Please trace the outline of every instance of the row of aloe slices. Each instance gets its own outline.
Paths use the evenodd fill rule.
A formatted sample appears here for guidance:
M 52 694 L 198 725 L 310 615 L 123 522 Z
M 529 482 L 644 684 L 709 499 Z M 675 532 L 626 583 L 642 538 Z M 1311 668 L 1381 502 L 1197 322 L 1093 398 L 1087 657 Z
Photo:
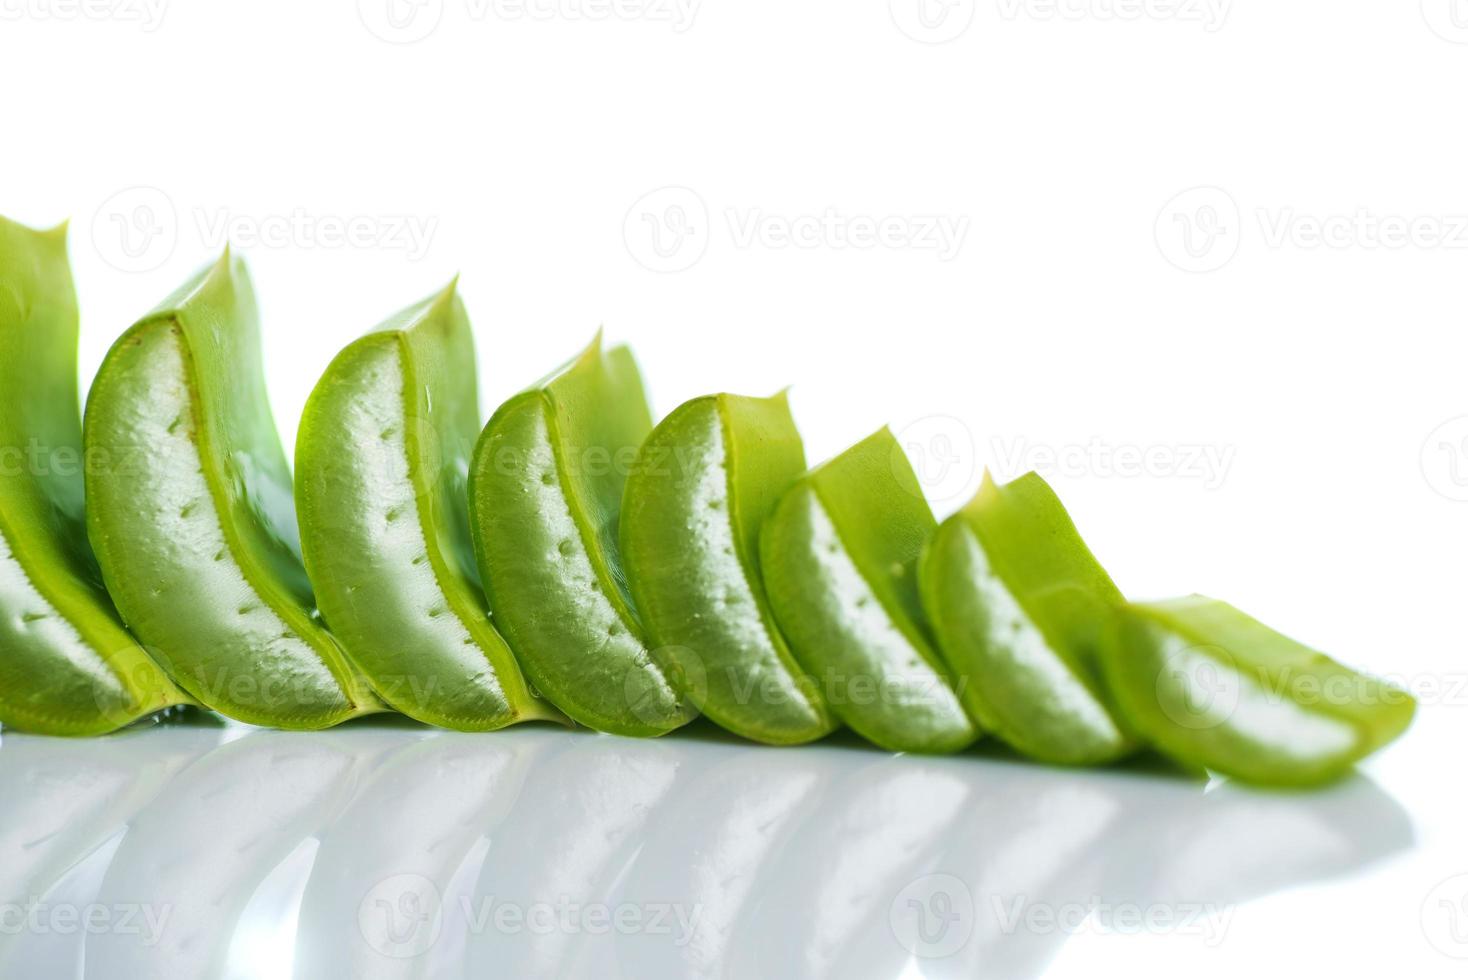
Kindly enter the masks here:
M 891 751 L 954 752 L 989 733 L 1036 761 L 1073 765 L 1109 763 L 1149 746 L 1186 765 L 1261 783 L 1308 784 L 1332 779 L 1406 729 L 1416 705 L 1403 690 L 1348 669 L 1213 599 L 1128 603 L 1088 549 L 1053 491 L 1034 473 L 1000 486 L 987 478 L 975 499 L 939 525 L 898 442 L 885 428 L 811 470 L 784 396 L 694 398 L 654 425 L 631 353 L 599 343 L 499 408 L 481 433 L 473 335 L 455 285 L 399 313 L 346 348 L 329 366 L 304 410 L 292 475 L 267 403 L 254 294 L 242 261 L 226 253 L 128 330 L 107 354 L 80 419 L 76 387 L 77 312 L 62 230 L 38 233 L 0 218 L 0 453 L 0 593 L 0 724 L 64 736 L 105 733 L 178 705 L 196 704 L 253 724 L 308 730 L 391 709 L 433 725 L 480 732 L 539 718 L 630 736 L 662 736 L 702 714 L 729 731 L 769 745 L 813 742 L 842 726 Z

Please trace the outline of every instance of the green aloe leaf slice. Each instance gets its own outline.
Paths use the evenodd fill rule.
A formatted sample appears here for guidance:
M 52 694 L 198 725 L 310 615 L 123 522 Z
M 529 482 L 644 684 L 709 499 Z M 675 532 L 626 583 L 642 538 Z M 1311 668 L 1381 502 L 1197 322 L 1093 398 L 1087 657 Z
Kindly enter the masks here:
M 89 396 L 84 429 L 86 450 L 109 463 L 87 468 L 88 528 L 109 590 L 129 627 L 156 653 L 172 676 L 202 704 L 245 722 L 294 729 L 320 728 L 384 708 L 321 623 L 300 557 L 290 473 L 270 412 L 262 372 L 255 299 L 244 263 L 227 252 L 125 333 L 106 356 Z
M 597 730 L 624 735 L 657 736 L 685 724 L 698 713 L 652 657 L 627 588 L 618 547 L 618 521 L 625 481 L 638 448 L 652 427 L 638 367 L 626 347 L 603 352 L 599 337 L 577 359 L 499 407 L 479 439 L 471 467 L 470 508 L 476 554 L 494 618 L 535 687 L 571 718 Z
M 1164 601 L 1132 604 L 1123 609 L 1108 637 L 1103 657 L 1107 681 L 1135 729 L 1159 748 L 1181 760 L 1250 782 L 1283 785 L 1308 785 L 1343 775 L 1356 761 L 1395 738 L 1408 726 L 1416 708 L 1410 694 L 1388 683 L 1354 671 L 1260 623 L 1226 603 L 1197 595 Z
M 937 525 L 909 462 L 895 438 L 885 428 L 804 475 L 782 496 L 761 532 L 761 561 L 771 605 L 799 661 L 815 676 L 833 711 L 846 725 L 881 747 L 899 751 L 941 752 L 962 749 L 980 734 L 962 708 L 949 671 L 927 634 L 916 577 L 920 550 Z
M 190 702 L 125 628 L 105 589 L 86 535 L 83 471 L 92 458 L 83 454 L 77 383 L 78 311 L 67 254 L 65 227 L 42 233 L 0 218 L 0 449 L 0 722 L 7 727 L 47 734 L 80 736 L 106 733 L 171 706 Z
M 1030 473 L 1000 487 L 988 475 L 973 500 L 941 524 L 926 549 L 920 572 L 923 600 L 941 649 L 962 684 L 963 702 L 980 724 L 1022 752 L 1042 761 L 1066 764 L 1091 764 L 1112 761 L 1136 747 L 1117 719 L 1100 675 L 1099 654 L 1102 638 L 1123 597 L 1087 547 L 1055 493 L 1038 475 Z
M 507 644 L 491 624 L 473 553 L 467 514 L 467 466 L 480 426 L 474 344 L 464 305 L 453 286 L 398 314 L 340 352 L 317 385 L 304 411 L 297 443 L 296 494 L 305 563 L 327 624 L 384 700 L 401 712 L 427 723 L 467 731 L 493 730 L 521 720 L 561 718 L 558 711 L 532 694 Z
M 728 730 L 757 741 L 778 744 L 806 742 L 827 735 L 836 725 L 815 683 L 791 653 L 765 595 L 758 554 L 759 529 L 778 498 L 806 469 L 802 443 L 783 394 L 763 399 L 721 394 L 687 401 L 659 424 L 640 449 L 625 490 L 620 529 L 623 558 L 632 592 L 658 661 L 675 683 L 711 719 Z

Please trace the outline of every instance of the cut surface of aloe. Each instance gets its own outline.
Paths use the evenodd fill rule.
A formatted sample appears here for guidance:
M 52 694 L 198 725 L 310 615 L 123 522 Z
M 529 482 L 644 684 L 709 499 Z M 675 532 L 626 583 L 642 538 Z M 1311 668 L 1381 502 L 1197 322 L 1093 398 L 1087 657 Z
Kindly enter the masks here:
M 492 730 L 527 719 L 560 719 L 560 713 L 531 692 L 509 648 L 490 622 L 470 539 L 467 512 L 467 466 L 479 428 L 474 342 L 463 304 L 453 284 L 438 295 L 406 309 L 340 352 L 319 382 L 305 408 L 297 441 L 296 490 L 303 554 L 320 608 L 331 630 L 386 703 L 425 723 L 466 731 Z
M 87 539 L 84 511 L 84 469 L 94 461 L 83 454 L 77 384 L 78 311 L 66 248 L 65 227 L 38 232 L 0 217 L 0 725 L 39 733 L 80 736 L 107 733 L 167 707 L 190 702 L 127 631 L 105 590 Z
M 244 263 L 227 252 L 125 333 L 106 356 L 88 397 L 84 432 L 87 451 L 108 464 L 89 467 L 87 475 L 87 526 L 109 589 L 126 623 L 156 654 L 173 678 L 202 704 L 242 721 L 285 728 L 321 728 L 384 708 L 319 619 L 299 551 L 290 473 L 271 417 L 263 377 L 255 300 Z
M 963 702 L 980 724 L 1022 752 L 1039 760 L 1064 764 L 1091 764 L 1111 761 L 1133 750 L 1134 742 L 1118 723 L 1100 674 L 1100 647 L 1111 618 L 1124 598 L 1087 547 L 1058 498 L 1044 480 L 1033 472 L 1001 486 L 987 476 L 974 499 L 942 523 L 925 550 L 920 572 L 923 601 L 944 657 L 960 679 Z
M 647 631 L 654 656 L 677 686 L 716 724 L 752 740 L 780 744 L 805 742 L 827 735 L 836 725 L 814 681 L 792 655 L 766 598 L 758 553 L 760 527 L 776 500 L 806 469 L 803 448 L 784 394 L 763 399 L 722 394 L 694 399 L 679 407 L 656 427 L 640 449 L 625 490 L 620 527 L 623 559 L 636 605 Z
M 1201 596 L 1127 605 L 1121 612 L 1103 650 L 1107 682 L 1134 728 L 1161 750 L 1183 761 L 1250 782 L 1283 785 L 1309 785 L 1343 775 L 1356 761 L 1397 737 L 1411 721 L 1416 703 L 1408 693 L 1384 681 L 1357 672 L 1273 630 L 1226 603 Z
M 499 407 L 480 437 L 471 466 L 470 507 L 475 549 L 493 617 L 535 688 L 575 721 L 603 732 L 655 737 L 681 726 L 698 714 L 690 700 L 681 696 L 652 657 L 626 586 L 618 545 L 618 521 L 626 476 L 637 450 L 652 428 L 640 374 L 628 349 L 619 347 L 603 352 L 599 336 L 577 359 Z
M 804 475 L 780 499 L 761 531 L 761 563 L 772 608 L 797 658 L 816 679 L 833 712 L 852 729 L 879 746 L 898 751 L 939 752 L 961 750 L 980 735 L 961 705 L 950 672 L 927 636 L 916 577 L 919 555 L 936 524 L 909 462 L 892 434 L 885 428 Z

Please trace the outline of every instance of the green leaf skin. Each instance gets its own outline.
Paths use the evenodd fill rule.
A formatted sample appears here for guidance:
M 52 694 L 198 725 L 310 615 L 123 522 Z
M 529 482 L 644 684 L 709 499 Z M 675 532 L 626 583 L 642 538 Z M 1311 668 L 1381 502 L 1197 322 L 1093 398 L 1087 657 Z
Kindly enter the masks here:
M 618 520 L 625 480 L 638 448 L 652 428 L 638 367 L 626 347 L 603 352 L 599 337 L 577 359 L 499 408 L 480 437 L 471 466 L 470 503 L 475 549 L 493 617 L 537 691 L 577 722 L 600 731 L 633 736 L 658 736 L 681 726 L 698 714 L 693 704 L 679 695 L 650 653 L 627 588 L 618 548 Z
M 174 705 L 191 703 L 125 629 L 105 589 L 86 535 L 81 424 L 77 386 L 78 312 L 66 249 L 65 227 L 41 233 L 0 218 L 0 451 L 0 725 L 43 734 L 80 736 L 104 734 Z
M 916 577 L 920 550 L 937 525 L 910 465 L 895 438 L 886 428 L 804 475 L 781 498 L 761 531 L 761 562 L 771 605 L 796 657 L 818 681 L 832 709 L 844 723 L 875 744 L 893 751 L 952 752 L 970 745 L 980 733 L 964 711 L 947 667 L 927 636 Z
M 1163 751 L 1180 760 L 1249 782 L 1282 786 L 1307 786 L 1340 777 L 1358 760 L 1398 736 L 1410 723 L 1416 704 L 1409 694 L 1383 681 L 1352 671 L 1322 654 L 1276 632 L 1225 603 L 1200 596 L 1126 605 L 1116 620 L 1103 650 L 1106 680 L 1136 730 Z
M 255 301 L 244 263 L 226 253 L 121 336 L 103 362 L 88 399 L 84 430 L 86 449 L 107 464 L 88 466 L 88 529 L 108 587 L 126 623 L 157 655 L 171 675 L 202 704 L 242 721 L 290 729 L 317 729 L 384 708 L 319 621 L 299 551 L 290 472 L 271 417 L 263 378 Z
M 463 304 L 453 287 L 400 313 L 341 351 L 314 390 L 304 411 L 297 444 L 296 489 L 303 553 L 320 609 L 334 634 L 386 703 L 421 722 L 464 731 L 488 731 L 527 719 L 561 719 L 558 712 L 531 692 L 509 648 L 491 624 L 474 559 L 467 515 L 467 466 L 479 428 L 474 342 Z
M 687 401 L 659 424 L 641 447 L 624 492 L 620 530 L 623 559 L 631 590 L 657 659 L 679 690 L 716 723 L 738 735 L 769 744 L 795 744 L 824 737 L 836 724 L 815 683 L 791 653 L 765 597 L 758 554 L 760 528 L 778 498 L 806 469 L 803 447 L 783 393 L 766 400 L 722 394 Z
M 1108 701 L 1098 662 L 1103 635 L 1124 598 L 1085 544 L 1055 493 L 1037 474 L 1030 473 L 1000 487 L 987 474 L 978 493 L 966 506 L 943 522 L 925 549 L 919 576 L 924 605 L 942 651 L 955 675 L 963 679 L 962 701 L 980 724 L 1026 755 L 1045 762 L 1076 765 L 1104 763 L 1121 757 L 1136 748 Z

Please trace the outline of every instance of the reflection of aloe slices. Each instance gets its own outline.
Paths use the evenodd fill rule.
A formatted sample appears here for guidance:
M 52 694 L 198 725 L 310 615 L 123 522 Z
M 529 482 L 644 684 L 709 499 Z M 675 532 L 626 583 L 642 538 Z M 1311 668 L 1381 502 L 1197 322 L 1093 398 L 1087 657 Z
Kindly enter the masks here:
M 20 907 L 39 898 L 44 899 L 82 864 L 110 858 L 109 845 L 118 839 L 134 816 L 154 799 L 174 775 L 217 744 L 219 729 L 173 727 L 165 734 L 141 726 L 104 740 L 81 742 L 8 733 L 0 747 L 0 906 Z M 0 931 L 0 976 L 36 974 L 20 967 L 22 956 L 15 948 L 25 937 L 8 930 Z M 82 936 L 73 937 L 79 949 Z
M 392 976 L 433 976 L 447 971 L 434 969 L 430 953 L 450 944 L 437 941 L 449 918 L 463 911 L 453 906 L 450 884 L 516 804 L 522 784 L 544 742 L 531 739 L 485 741 L 450 732 L 427 738 L 399 750 L 386 759 L 331 827 L 324 832 L 301 904 L 294 974 L 301 977 L 380 976 L 385 963 L 396 958 L 399 968 Z M 431 919 L 403 923 L 400 911 L 415 904 Z
M 88 468 L 88 526 L 108 587 L 128 625 L 154 649 L 174 678 L 203 704 L 244 721 L 287 728 L 319 728 L 383 708 L 314 614 L 314 601 L 299 555 L 290 474 L 271 417 L 264 385 L 254 295 L 242 262 L 226 254 L 135 325 L 115 344 L 98 373 L 87 406 L 85 432 L 87 451 L 120 464 Z
M 858 733 L 882 747 L 902 751 L 950 752 L 968 746 L 978 735 L 950 685 L 948 670 L 926 635 L 916 579 L 916 560 L 936 524 L 907 460 L 891 433 L 884 429 L 803 476 L 779 501 L 762 530 L 761 560 L 771 604 L 798 660 L 815 676 L 836 715 Z
M 189 767 L 134 822 L 112 861 L 96 899 L 106 907 L 137 907 L 158 918 L 167 915 L 160 933 L 113 931 L 87 936 L 87 963 L 104 964 L 112 976 L 145 977 L 224 975 L 230 939 L 257 886 L 303 842 L 333 820 L 353 789 L 356 756 L 328 738 L 301 740 L 285 733 L 264 732 L 224 745 Z
M 622 550 L 630 585 L 657 659 L 680 690 L 722 727 L 755 740 L 780 744 L 809 741 L 829 733 L 835 724 L 816 686 L 791 653 L 769 607 L 759 567 L 758 545 L 760 526 L 782 492 L 805 470 L 804 452 L 784 395 L 765 400 L 723 394 L 692 400 L 668 415 L 644 442 L 628 480 L 621 519 Z
M 0 458 L 0 691 L 0 723 L 13 728 L 57 735 L 90 735 L 108 732 L 188 699 L 155 664 L 123 626 L 101 582 L 87 537 L 83 506 L 83 470 L 100 462 L 83 454 L 77 391 L 78 313 L 67 255 L 64 227 L 41 233 L 0 218 Z
M 1388 683 L 1358 673 L 1274 631 L 1227 604 L 1200 596 L 1126 606 L 1119 616 L 1103 660 L 1109 685 L 1135 728 L 1158 747 L 1178 759 L 1253 782 L 1292 785 L 1310 784 L 1337 777 L 1361 758 L 1395 738 L 1408 726 L 1416 707 L 1412 696 Z
M 1127 800 L 1146 793 L 1147 780 L 1087 773 L 1058 781 L 1042 770 L 1010 765 L 991 765 L 963 816 L 975 832 L 956 836 L 938 866 L 964 883 L 973 904 L 973 918 L 958 927 L 965 930 L 966 941 L 949 955 L 931 962 L 930 975 L 934 980 L 980 976 L 1038 977 L 1071 936 L 1065 929 L 1026 929 L 1027 916 L 1088 908 L 1104 879 L 1104 861 L 1115 851 L 1117 835 L 1128 828 L 1127 817 L 1142 821 L 1151 814 L 1145 807 L 1128 807 Z M 1202 795 L 1194 788 L 1169 784 L 1174 800 Z M 918 916 L 929 910 L 913 909 Z
M 586 946 L 596 938 L 578 924 L 589 909 L 606 908 L 608 891 L 636 857 L 656 826 L 651 822 L 678 786 L 684 748 L 652 743 L 628 752 L 613 740 L 580 740 L 548 758 L 529 775 L 513 814 L 502 824 L 482 868 L 472 909 L 479 928 L 472 928 L 470 962 L 495 964 L 497 974 L 507 977 L 604 976 L 606 969 Z M 508 929 L 496 928 L 507 912 L 518 926 Z M 572 923 L 559 917 L 577 915 Z
M 747 940 L 738 953 L 746 976 L 775 977 L 899 976 L 911 953 L 893 940 L 892 917 L 905 913 L 905 900 L 895 898 L 930 869 L 948 835 L 962 823 L 973 790 L 962 774 L 972 770 L 938 759 L 886 759 L 847 771 L 823 793 L 819 808 L 803 821 L 782 848 L 769 886 L 780 902 L 765 902 L 753 919 L 741 924 L 740 935 Z
M 1364 776 L 1354 776 L 1317 794 L 1270 794 L 1223 782 L 1204 793 L 1188 792 L 1163 780 L 1142 784 L 1113 781 L 1124 791 L 1131 819 L 1106 845 L 1108 880 L 1101 899 L 1109 908 L 1201 905 L 1224 910 L 1281 890 L 1360 874 L 1364 868 L 1414 844 L 1413 822 L 1399 803 Z
M 617 953 L 623 976 L 705 978 L 750 975 L 734 968 L 739 958 L 752 954 L 765 939 L 755 931 L 745 936 L 743 926 L 753 918 L 760 899 L 771 891 L 768 880 L 778 875 L 780 848 L 818 805 L 829 761 L 794 752 L 775 755 L 741 753 L 703 770 L 652 830 L 616 899 L 643 908 L 675 904 L 671 932 L 631 935 L 618 942 Z M 724 755 L 718 746 L 692 743 L 691 763 Z
M 627 591 L 617 543 L 617 527 L 626 475 L 632 456 L 652 428 L 638 368 L 625 347 L 602 352 L 599 336 L 578 358 L 542 382 L 506 402 L 492 417 L 476 448 L 471 472 L 470 503 L 476 551 L 494 617 L 536 689 L 573 719 L 598 730 L 627 735 L 660 735 L 680 726 L 696 715 L 693 705 L 679 695 L 650 654 Z
M 479 427 L 474 343 L 463 305 L 453 287 L 404 311 L 345 349 L 331 364 L 305 408 L 298 439 L 296 483 L 304 557 L 322 611 L 335 636 L 388 704 L 421 721 L 463 730 L 491 730 L 525 719 L 560 717 L 548 704 L 532 695 L 507 645 L 490 623 L 474 561 L 466 511 L 468 461 Z
M 1098 658 L 1101 638 L 1122 596 L 1087 548 L 1058 499 L 1041 478 L 1031 473 L 1001 487 L 987 477 L 974 499 L 941 525 L 927 546 L 920 575 L 925 606 L 950 667 L 963 679 L 962 698 L 979 723 L 1028 755 L 1044 761 L 1074 764 L 1108 762 L 1132 750 L 1133 744 L 1116 721 L 1100 680 Z

